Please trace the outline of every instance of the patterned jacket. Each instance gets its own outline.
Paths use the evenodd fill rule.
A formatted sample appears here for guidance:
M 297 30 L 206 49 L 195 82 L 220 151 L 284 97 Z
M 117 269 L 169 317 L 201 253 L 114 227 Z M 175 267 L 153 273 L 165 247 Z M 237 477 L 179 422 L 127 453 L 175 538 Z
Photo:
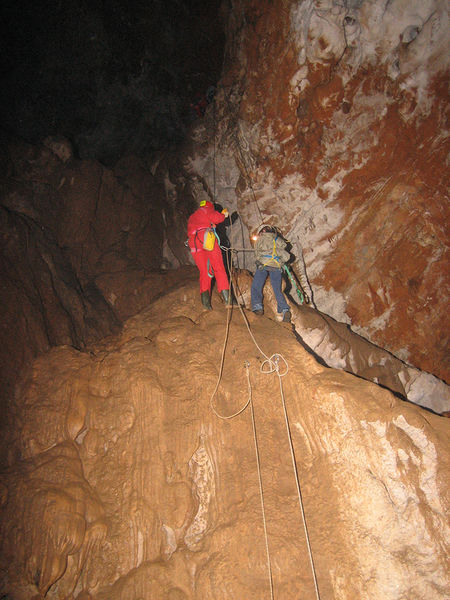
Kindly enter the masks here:
M 289 260 L 290 255 L 286 250 L 287 245 L 283 238 L 277 234 L 268 232 L 264 232 L 259 235 L 255 245 L 255 256 L 257 267 L 260 269 L 268 267 L 281 269 L 284 264 Z

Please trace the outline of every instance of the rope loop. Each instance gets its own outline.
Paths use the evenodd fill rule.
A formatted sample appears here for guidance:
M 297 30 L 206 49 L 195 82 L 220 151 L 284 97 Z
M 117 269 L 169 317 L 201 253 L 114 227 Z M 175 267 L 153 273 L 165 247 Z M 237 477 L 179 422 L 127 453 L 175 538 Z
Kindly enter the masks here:
M 275 353 L 271 357 L 267 357 L 262 363 L 260 369 L 262 373 L 268 374 L 276 372 L 279 377 L 283 377 L 287 374 L 289 369 L 288 364 L 285 358 L 281 354 Z M 284 370 L 280 370 L 280 362 L 282 367 L 284 364 Z

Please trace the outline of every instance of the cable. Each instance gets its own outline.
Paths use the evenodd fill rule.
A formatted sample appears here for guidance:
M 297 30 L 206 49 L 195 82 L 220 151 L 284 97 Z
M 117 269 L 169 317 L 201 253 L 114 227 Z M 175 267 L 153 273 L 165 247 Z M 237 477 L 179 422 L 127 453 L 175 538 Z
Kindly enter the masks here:
M 234 413 L 230 415 L 223 415 L 218 412 L 215 408 L 213 404 L 213 399 L 219 387 L 222 376 L 223 371 L 224 359 L 229 332 L 229 328 L 231 320 L 231 310 L 227 310 L 227 320 L 225 337 L 223 346 L 222 351 L 221 360 L 218 377 L 215 388 L 210 398 L 210 405 L 212 410 L 217 417 L 224 420 L 232 419 L 233 418 L 240 414 L 246 409 L 250 402 L 251 394 L 251 389 L 249 386 L 249 395 L 247 400 L 244 406 Z
M 216 113 L 216 99 L 214 96 L 213 103 L 213 198 L 216 202 L 216 134 L 217 130 Z M 241 231 L 242 243 L 244 246 L 244 236 L 243 221 L 240 214 L 236 208 L 236 211 L 239 217 Z M 244 253 L 244 263 L 243 268 L 246 269 L 246 258 Z M 232 224 L 230 219 L 230 225 Z M 224 90 L 225 97 L 226 95 Z
M 219 373 L 215 388 L 210 398 L 210 406 L 216 416 L 225 420 L 231 419 L 243 412 L 246 409 L 250 402 L 251 390 L 249 387 L 249 395 L 245 405 L 236 412 L 230 415 L 221 415 L 215 408 L 213 404 L 213 399 L 217 392 L 222 377 L 226 347 L 227 345 L 232 312 L 230 306 L 230 310 L 227 310 L 227 317 L 225 333 L 220 362 Z M 229 253 L 226 254 L 227 260 L 227 266 L 230 277 L 231 286 L 230 295 L 234 294 L 235 291 L 232 260 L 230 262 Z M 240 310 L 246 322 L 245 315 L 239 303 L 238 304 Z M 220 246 L 221 249 L 228 250 L 224 247 Z M 229 217 L 231 223 L 231 218 Z
M 285 358 L 281 354 L 275 353 L 269 358 L 260 347 L 252 332 L 247 318 L 239 302 L 238 306 L 250 336 L 257 349 L 265 359 L 261 364 L 260 371 L 265 374 L 276 373 L 279 379 L 280 392 L 292 462 L 303 525 L 314 585 L 317 600 L 320 600 L 320 595 L 305 514 L 294 450 L 282 383 L 282 378 L 289 372 L 289 367 Z M 273 582 L 265 512 L 261 470 L 252 397 L 252 391 L 249 373 L 249 363 L 245 362 L 248 388 L 248 398 L 245 404 L 237 411 L 230 415 L 220 415 L 213 405 L 213 399 L 217 392 L 222 377 L 226 348 L 228 340 L 231 320 L 232 306 L 229 306 L 227 312 L 227 320 L 218 378 L 213 392 L 210 398 L 210 406 L 216 416 L 221 419 L 226 420 L 232 419 L 242 413 L 250 404 L 258 474 L 266 549 L 270 586 L 271 600 L 274 600 Z M 233 271 L 233 266 L 229 251 L 226 253 L 228 270 L 230 275 L 230 302 L 236 287 Z M 280 372 L 280 362 L 284 363 L 284 370 Z
M 214 203 L 216 200 L 216 101 L 214 96 L 213 103 L 213 195 Z

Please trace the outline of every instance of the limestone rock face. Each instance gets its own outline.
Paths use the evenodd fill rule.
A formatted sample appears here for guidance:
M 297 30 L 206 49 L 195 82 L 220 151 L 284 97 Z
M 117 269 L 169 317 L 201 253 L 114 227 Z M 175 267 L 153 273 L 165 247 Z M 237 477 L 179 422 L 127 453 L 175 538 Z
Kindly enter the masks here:
M 187 261 L 187 251 L 183 244 L 188 210 L 181 210 L 182 198 L 177 212 L 170 203 L 164 201 L 163 182 L 156 179 L 143 161 L 133 158 L 122 159 L 112 171 L 95 162 L 75 160 L 67 140 L 48 138 L 41 147 L 16 143 L 9 145 L 0 207 L 1 247 L 0 253 L 2 322 L 1 368 L 2 398 L 9 396 L 22 368 L 36 355 L 57 345 L 66 344 L 80 348 L 117 330 L 121 320 L 141 310 L 149 300 L 171 285 L 168 270 Z
M 197 166 L 212 190 L 214 180 L 218 198 L 230 200 L 229 185 L 215 173 L 230 174 L 236 190 L 235 203 L 248 230 L 265 220 L 279 227 L 291 242 L 297 271 L 317 307 L 404 361 L 449 381 L 448 346 L 448 167 L 448 3 L 438 0 L 341 2 L 306 0 L 302 2 L 252 2 L 245 0 L 236 2 L 229 22 L 227 54 L 223 76 L 216 97 L 216 112 L 210 126 L 214 133 L 214 166 L 199 154 L 191 163 Z
M 119 322 L 133 315 L 175 282 L 172 269 L 193 262 L 184 245 L 187 219 L 201 198 L 214 199 L 231 209 L 238 209 L 241 218 L 227 231 L 232 247 L 250 249 L 249 232 L 264 219 L 280 227 L 293 246 L 294 269 L 311 301 L 311 305 L 412 367 L 448 382 L 448 237 L 446 87 L 448 68 L 446 2 L 340 2 L 256 2 L 236 1 L 228 19 L 228 45 L 222 80 L 204 118 L 196 121 L 176 154 L 158 152 L 147 159 L 123 158 L 110 170 L 95 162 L 77 160 L 69 143 L 61 137 L 46 137 L 42 148 L 15 144 L 9 150 L 1 210 L 3 287 L 0 291 L 4 313 L 1 370 L 7 397 L 22 367 L 35 355 L 61 343 L 79 348 L 116 330 Z M 251 252 L 237 252 L 234 266 L 251 270 L 254 266 Z M 425 394 L 417 383 L 407 397 L 418 399 Z M 427 396 L 437 383 L 429 379 Z M 317 352 L 326 361 L 330 352 Z
M 267 316 L 257 317 L 249 312 L 227 311 L 214 293 L 213 312 L 203 312 L 198 298 L 197 283 L 193 277 L 126 322 L 121 333 L 81 351 L 61 346 L 36 359 L 17 391 L 2 449 L 7 467 L 1 477 L 1 564 L 0 593 L 22 600 L 31 598 L 112 600 L 197 599 L 258 599 L 269 596 L 272 584 L 276 598 L 315 597 L 314 575 L 322 598 L 393 600 L 401 598 L 445 599 L 449 586 L 445 547 L 448 536 L 448 420 L 396 399 L 390 392 L 349 374 L 321 366 L 300 345 L 290 329 Z M 307 540 L 314 560 L 309 559 Z M 303 507 L 308 538 L 302 518 Z
M 448 198 L 447 155 L 448 7 L 444 0 L 371 2 L 234 0 L 228 18 L 226 59 L 215 102 L 192 126 L 177 153 L 159 152 L 147 158 L 125 157 L 109 169 L 92 160 L 80 161 L 66 139 L 48 136 L 40 147 L 18 143 L 7 147 L 0 212 L 1 327 L 0 374 L 5 405 L 0 453 L 0 596 L 20 600 L 156 600 L 246 599 L 308 597 L 375 600 L 444 599 L 448 594 L 448 420 L 432 413 L 449 411 L 448 314 Z M 265 289 L 265 317 L 225 309 L 214 292 L 212 313 L 201 311 L 196 270 L 185 244 L 187 218 L 201 199 L 210 199 L 239 212 L 240 220 L 227 230 L 237 268 L 237 297 L 249 307 L 250 232 L 264 220 L 280 228 L 292 244 L 293 266 L 311 304 L 299 306 L 291 296 L 293 328 L 276 323 L 273 294 Z M 389 390 L 432 410 L 424 410 L 394 396 Z

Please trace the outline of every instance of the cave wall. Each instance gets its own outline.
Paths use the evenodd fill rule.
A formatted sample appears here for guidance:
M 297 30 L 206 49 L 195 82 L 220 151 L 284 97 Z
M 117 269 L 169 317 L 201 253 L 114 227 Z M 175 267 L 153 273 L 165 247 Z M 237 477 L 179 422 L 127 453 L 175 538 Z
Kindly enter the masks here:
M 115 330 L 119 322 L 138 311 L 171 284 L 171 269 L 192 263 L 184 244 L 186 219 L 201 198 L 209 198 L 238 211 L 241 218 L 228 232 L 233 247 L 249 249 L 249 232 L 263 219 L 279 226 L 292 245 L 294 269 L 316 308 L 413 366 L 448 380 L 448 256 L 446 152 L 447 10 L 442 2 L 408 5 L 398 1 L 388 4 L 363 2 L 345 6 L 331 2 L 234 3 L 228 13 L 227 44 L 222 79 L 204 117 L 193 122 L 177 152 L 158 152 L 146 157 L 124 157 L 111 168 L 76 158 L 67 140 L 49 136 L 40 147 L 19 143 L 4 145 L 6 171 L 3 204 L 5 340 L 4 381 L 11 385 L 23 365 L 37 353 L 64 342 L 81 348 L 89 340 Z M 254 269 L 251 251 L 235 254 L 237 267 Z
M 75 159 L 70 143 L 65 139 L 48 137 L 43 145 L 35 146 L 20 142 L 10 143 L 5 149 L 3 187 L 0 210 L 2 239 L 1 260 L 2 285 L 0 295 L 3 308 L 1 360 L 2 402 L 10 397 L 23 367 L 29 364 L 32 358 L 54 346 L 65 345 L 81 348 L 118 330 L 123 319 L 137 312 L 171 284 L 171 275 L 167 270 L 188 261 L 188 253 L 183 243 L 186 235 L 184 229 L 192 198 L 186 190 L 186 180 L 180 184 L 178 210 L 164 200 L 164 185 L 141 159 L 134 157 L 125 158 L 118 162 L 113 170 L 97 162 Z M 184 196 L 185 210 L 180 210 Z M 169 255 L 171 262 L 164 258 L 164 253 Z
M 448 381 L 448 215 L 448 8 L 445 2 L 313 2 L 234 2 L 229 21 L 224 71 L 216 97 L 215 115 L 209 115 L 213 139 L 209 144 L 210 163 L 200 157 L 191 161 L 202 173 L 209 186 L 237 207 L 247 228 L 252 229 L 264 219 L 279 227 L 291 242 L 296 259 L 295 268 L 318 309 L 351 326 L 353 330 L 407 362 Z M 221 181 L 222 173 L 236 183 L 235 196 L 230 198 L 228 183 Z
M 190 256 L 184 244 L 187 217 L 202 198 L 214 198 L 214 177 L 222 205 L 235 206 L 239 169 L 231 158 L 219 153 L 216 177 L 212 176 L 214 161 L 210 153 L 209 139 L 213 131 L 213 119 L 208 115 L 193 127 L 191 135 L 177 155 L 163 153 L 145 160 L 134 157 L 123 158 L 112 170 L 92 161 L 81 161 L 73 157 L 70 144 L 63 138 L 48 138 L 42 148 L 21 144 L 11 145 L 2 207 L 3 221 L 3 299 L 2 398 L 7 403 L 22 371 L 36 355 L 62 343 L 80 349 L 117 330 L 125 319 L 139 312 L 162 293 L 195 275 L 196 269 L 189 266 Z M 441 413 L 450 409 L 450 394 L 447 386 L 434 376 L 408 365 L 351 331 L 348 327 L 310 306 L 293 306 L 293 324 L 303 343 L 329 366 L 342 369 L 380 384 L 413 402 Z M 242 221 L 227 230 L 233 247 L 248 246 L 248 231 Z M 252 253 L 237 253 L 236 266 L 254 269 Z M 250 306 L 250 296 L 243 294 L 239 283 L 239 300 Z M 266 290 L 267 307 L 272 300 L 270 290 Z M 238 281 L 247 281 L 243 272 Z
M 0 594 L 17 599 L 135 600 L 260 599 L 271 592 L 250 407 L 234 420 L 220 420 L 212 409 L 229 416 L 245 405 L 251 386 L 276 597 L 315 595 L 294 472 L 299 476 L 318 585 L 323 598 L 355 599 L 446 598 L 449 585 L 445 546 L 448 535 L 448 420 L 395 398 L 385 387 L 420 398 L 422 374 L 375 345 L 356 342 L 348 326 L 416 366 L 446 379 L 447 219 L 445 160 L 446 7 L 440 2 L 256 2 L 231 2 L 225 70 L 213 105 L 194 123 L 178 152 L 123 158 L 110 169 L 93 160 L 78 160 L 66 140 L 53 137 L 36 147 L 18 143 L 8 146 L 1 208 L 2 244 L 2 382 L 10 382 L 0 457 Z M 233 311 L 223 372 L 220 365 L 228 313 L 214 293 L 212 314 L 201 311 L 196 268 L 176 269 L 191 261 L 184 244 L 186 219 L 201 198 L 211 198 L 239 212 L 242 220 L 229 231 L 233 246 L 249 248 L 248 234 L 263 218 L 281 227 L 294 246 L 295 268 L 316 307 L 293 307 L 293 322 L 303 344 L 320 350 L 333 370 L 318 363 L 289 330 L 275 321 L 273 296 L 266 290 L 266 315 L 260 319 L 247 312 L 248 323 L 266 355 L 281 351 L 290 368 L 280 381 L 274 372 L 266 373 L 260 348 L 255 347 L 236 307 Z M 292 461 L 279 389 L 285 393 L 294 453 Z M 427 378 L 428 393 L 443 401 L 445 384 Z M 250 276 L 241 272 L 238 287 L 248 306 Z M 252 258 L 240 251 L 239 266 L 253 268 Z M 28 364 L 13 394 L 11 384 Z

